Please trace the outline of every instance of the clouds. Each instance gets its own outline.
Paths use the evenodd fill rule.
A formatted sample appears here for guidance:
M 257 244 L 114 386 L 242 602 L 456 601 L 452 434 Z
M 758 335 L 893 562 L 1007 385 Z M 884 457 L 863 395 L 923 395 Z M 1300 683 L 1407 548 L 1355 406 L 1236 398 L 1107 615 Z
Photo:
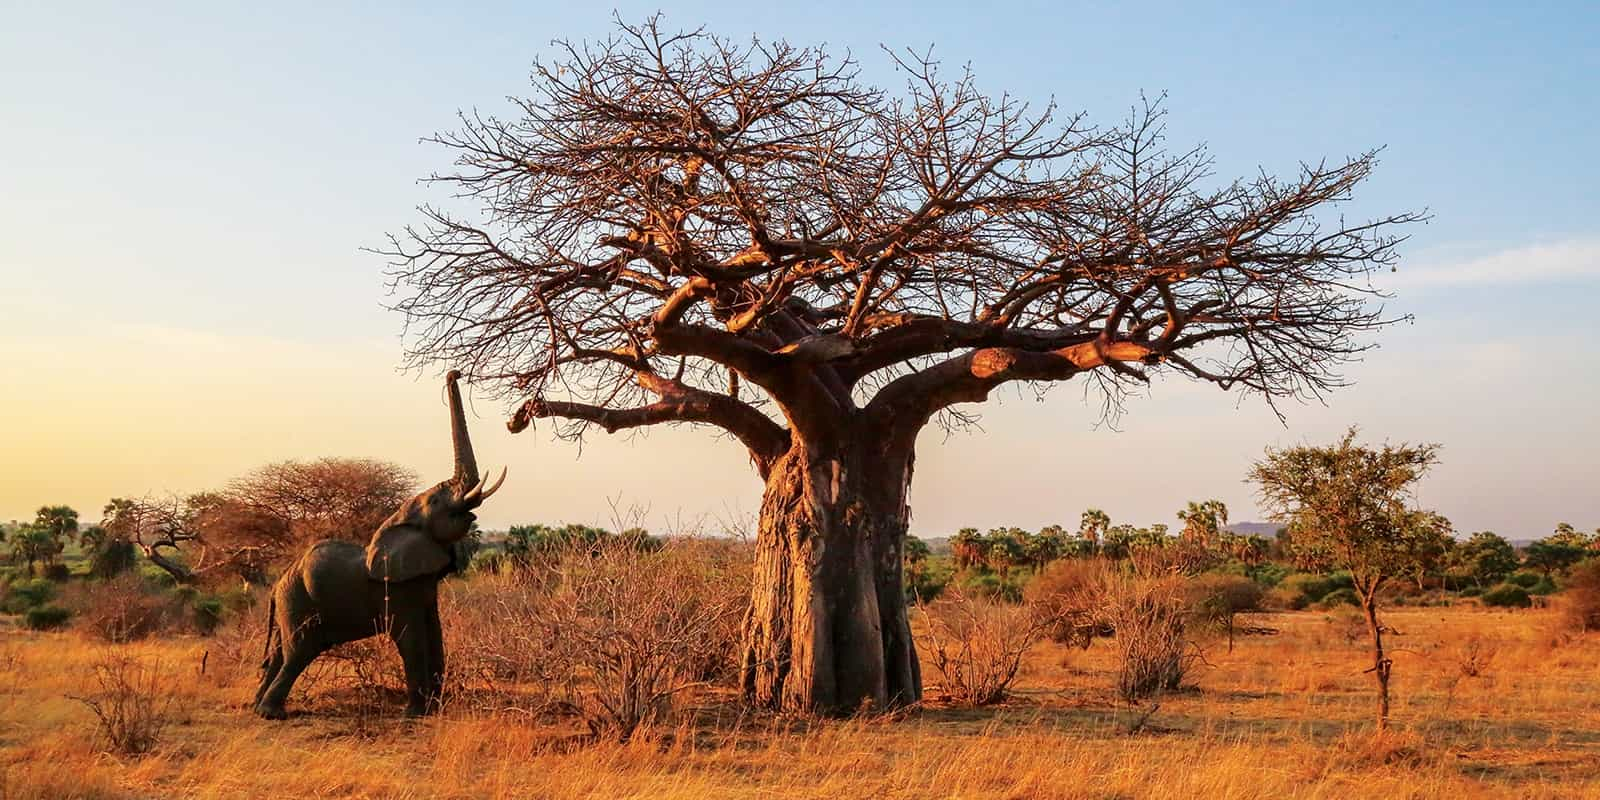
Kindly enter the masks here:
M 1381 277 L 1379 284 L 1385 288 L 1398 290 L 1419 289 L 1425 290 L 1463 287 L 1508 286 L 1565 282 L 1583 282 L 1600 281 L 1600 238 L 1578 238 L 1563 241 L 1522 245 L 1475 257 L 1451 261 L 1439 260 L 1424 263 L 1415 268 L 1402 267 L 1398 273 Z

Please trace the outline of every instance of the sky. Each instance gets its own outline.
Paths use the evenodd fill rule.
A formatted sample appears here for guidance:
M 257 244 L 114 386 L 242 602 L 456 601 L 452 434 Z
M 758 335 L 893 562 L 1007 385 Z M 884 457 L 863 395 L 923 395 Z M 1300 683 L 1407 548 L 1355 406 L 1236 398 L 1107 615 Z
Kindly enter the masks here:
M 882 47 L 932 49 L 948 65 L 971 64 L 982 87 L 1118 122 L 1143 93 L 1165 93 L 1173 144 L 1207 143 L 1223 176 L 1293 171 L 1297 164 L 1384 147 L 1381 167 L 1344 212 L 1353 218 L 1425 208 L 1432 216 L 1403 247 L 1400 271 L 1378 282 L 1397 293 L 1389 308 L 1415 318 L 1380 335 L 1381 348 L 1344 372 L 1354 384 L 1320 404 L 1287 404 L 1283 423 L 1261 401 L 1174 378 L 1157 381 L 1110 426 L 1070 383 L 1045 397 L 998 392 L 979 433 L 923 435 L 912 492 L 913 533 L 932 538 L 965 527 L 1074 525 L 1085 507 L 1104 508 L 1116 522 L 1169 523 L 1187 500 L 1224 499 L 1236 521 L 1262 518 L 1243 474 L 1266 447 L 1329 441 L 1353 424 L 1370 440 L 1440 442 L 1443 460 L 1422 485 L 1419 501 L 1448 515 L 1461 533 L 1489 528 L 1516 539 L 1543 536 L 1559 521 L 1600 528 L 1600 313 L 1600 163 L 1593 154 L 1600 117 L 1600 11 L 1590 3 L 1113 4 L 1109 3 L 661 3 L 617 5 L 619 18 L 635 22 L 660 9 L 670 25 L 851 51 L 870 83 L 900 87 Z M 448 166 L 449 154 L 418 139 L 452 127 L 458 109 L 503 110 L 553 40 L 605 37 L 613 10 L 581 3 L 145 4 L 0 1 L 0 520 L 29 518 L 40 504 L 70 503 L 92 521 L 107 498 L 199 491 L 270 461 L 348 455 L 396 460 L 433 482 L 450 468 L 446 420 L 437 374 L 401 372 L 402 317 L 389 309 L 382 259 L 362 251 L 416 218 L 414 207 L 442 197 L 415 179 Z M 486 527 L 536 521 L 605 524 L 632 507 L 657 532 L 748 526 L 759 506 L 761 486 L 738 445 L 704 431 L 665 429 L 571 444 L 551 438 L 549 426 L 509 435 L 504 404 L 479 396 L 471 409 L 480 463 L 508 466 L 507 488 L 480 512 Z

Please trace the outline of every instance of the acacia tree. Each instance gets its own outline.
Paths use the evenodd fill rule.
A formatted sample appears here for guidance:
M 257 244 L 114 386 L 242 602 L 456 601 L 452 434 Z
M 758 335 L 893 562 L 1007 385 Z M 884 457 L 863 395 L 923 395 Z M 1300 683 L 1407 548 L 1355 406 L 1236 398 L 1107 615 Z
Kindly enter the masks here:
M 152 562 L 183 584 L 225 575 L 259 584 L 269 579 L 273 570 L 317 540 L 335 538 L 361 543 L 413 494 L 417 476 L 399 465 L 379 460 L 329 457 L 310 461 L 286 461 L 264 465 L 230 482 L 223 490 L 180 497 L 114 498 L 104 508 L 102 525 L 108 536 L 131 543 Z
M 565 438 L 676 422 L 720 427 L 744 445 L 764 486 L 752 607 L 744 627 L 743 691 L 761 706 L 836 711 L 917 701 L 922 688 L 900 584 L 916 442 L 925 426 L 968 421 L 958 404 L 984 402 L 996 388 L 1086 379 L 1113 409 L 1128 388 L 1163 370 L 1276 398 L 1321 393 L 1339 384 L 1337 365 L 1368 346 L 1363 335 L 1385 322 L 1365 277 L 1395 259 L 1393 226 L 1419 218 L 1409 213 L 1359 223 L 1321 222 L 1314 212 L 1345 200 L 1376 164 L 1371 152 L 1340 163 L 1307 164 L 1291 177 L 1214 182 L 1203 149 L 1165 149 L 1160 107 L 1148 103 L 1123 125 L 1099 130 L 1052 107 L 1032 110 L 1012 96 L 984 94 L 967 73 L 947 80 L 927 58 L 895 57 L 908 85 L 898 94 L 865 85 L 854 62 L 782 42 L 732 42 L 700 32 L 669 33 L 654 19 L 598 43 L 558 43 L 559 57 L 534 66 L 531 92 L 504 117 L 464 114 L 459 129 L 431 139 L 456 154 L 456 168 L 431 179 L 452 191 L 454 212 L 432 207 L 384 249 L 407 326 L 411 367 L 447 364 L 519 404 L 508 426 L 515 432 L 550 417 Z
M 1309 567 L 1348 570 L 1367 624 L 1373 651 L 1373 673 L 1379 689 L 1377 727 L 1386 729 L 1390 707 L 1389 692 L 1392 661 L 1384 651 L 1383 628 L 1378 615 L 1378 590 L 1388 580 L 1411 575 L 1442 551 L 1437 542 L 1448 530 L 1437 525 L 1438 514 L 1413 508 L 1413 487 L 1436 461 L 1437 445 L 1386 445 L 1376 449 L 1356 444 L 1354 427 L 1331 446 L 1302 446 L 1270 451 L 1252 467 L 1249 477 L 1258 487 L 1263 502 L 1278 521 L 1287 522 L 1298 561 Z

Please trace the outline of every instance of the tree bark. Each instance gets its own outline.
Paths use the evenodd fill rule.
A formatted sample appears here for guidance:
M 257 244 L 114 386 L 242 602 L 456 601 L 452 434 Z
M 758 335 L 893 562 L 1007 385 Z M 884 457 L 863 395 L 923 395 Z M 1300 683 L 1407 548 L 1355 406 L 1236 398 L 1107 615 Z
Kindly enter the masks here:
M 1377 730 L 1382 731 L 1387 728 L 1390 709 L 1389 685 L 1392 661 L 1386 657 L 1383 644 L 1382 627 L 1376 613 L 1376 588 L 1362 593 L 1361 603 L 1373 645 L 1373 665 L 1368 671 L 1374 673 L 1378 684 L 1379 694 L 1377 721 Z
M 902 551 L 909 515 L 905 500 L 913 462 L 909 448 L 895 448 L 863 425 L 846 423 L 829 443 L 804 442 L 797 433 L 789 450 L 776 460 L 768 474 L 760 518 L 752 602 L 745 621 L 741 681 L 747 701 L 778 710 L 847 714 L 866 708 L 886 709 L 915 702 L 921 698 L 920 672 L 910 631 L 902 581 Z

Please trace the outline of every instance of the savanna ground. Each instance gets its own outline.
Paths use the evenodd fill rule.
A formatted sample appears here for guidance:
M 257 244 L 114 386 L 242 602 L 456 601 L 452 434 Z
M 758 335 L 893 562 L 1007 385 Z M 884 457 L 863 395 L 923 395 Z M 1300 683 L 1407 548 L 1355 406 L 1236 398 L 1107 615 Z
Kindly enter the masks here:
M 1600 797 L 1600 637 L 1560 635 L 1551 610 L 1501 611 L 1459 606 L 1392 609 L 1396 699 L 1391 733 L 1376 738 L 1364 632 L 1349 611 L 1252 614 L 1248 622 L 1281 632 L 1209 643 L 1182 691 L 1160 697 L 1158 710 L 1128 708 L 1115 698 L 1115 650 L 1105 638 L 1084 649 L 1045 641 L 1028 653 L 1013 697 L 998 706 L 964 710 L 940 701 L 939 675 L 925 665 L 929 702 L 893 717 L 817 720 L 743 712 L 728 689 L 702 689 L 683 697 L 678 721 L 620 743 L 593 743 L 576 724 L 534 718 L 517 708 L 515 687 L 470 687 L 435 718 L 403 719 L 397 697 L 374 702 L 345 662 L 319 662 L 295 690 L 288 722 L 268 723 L 249 714 L 260 644 L 242 629 L 230 638 L 171 637 L 110 646 L 75 632 L 0 631 L 0 797 L 680 797 L 1343 798 Z M 138 758 L 105 754 L 92 712 L 74 697 L 94 691 L 94 666 L 111 652 L 162 666 L 163 695 L 172 697 L 173 718 L 151 752 Z

